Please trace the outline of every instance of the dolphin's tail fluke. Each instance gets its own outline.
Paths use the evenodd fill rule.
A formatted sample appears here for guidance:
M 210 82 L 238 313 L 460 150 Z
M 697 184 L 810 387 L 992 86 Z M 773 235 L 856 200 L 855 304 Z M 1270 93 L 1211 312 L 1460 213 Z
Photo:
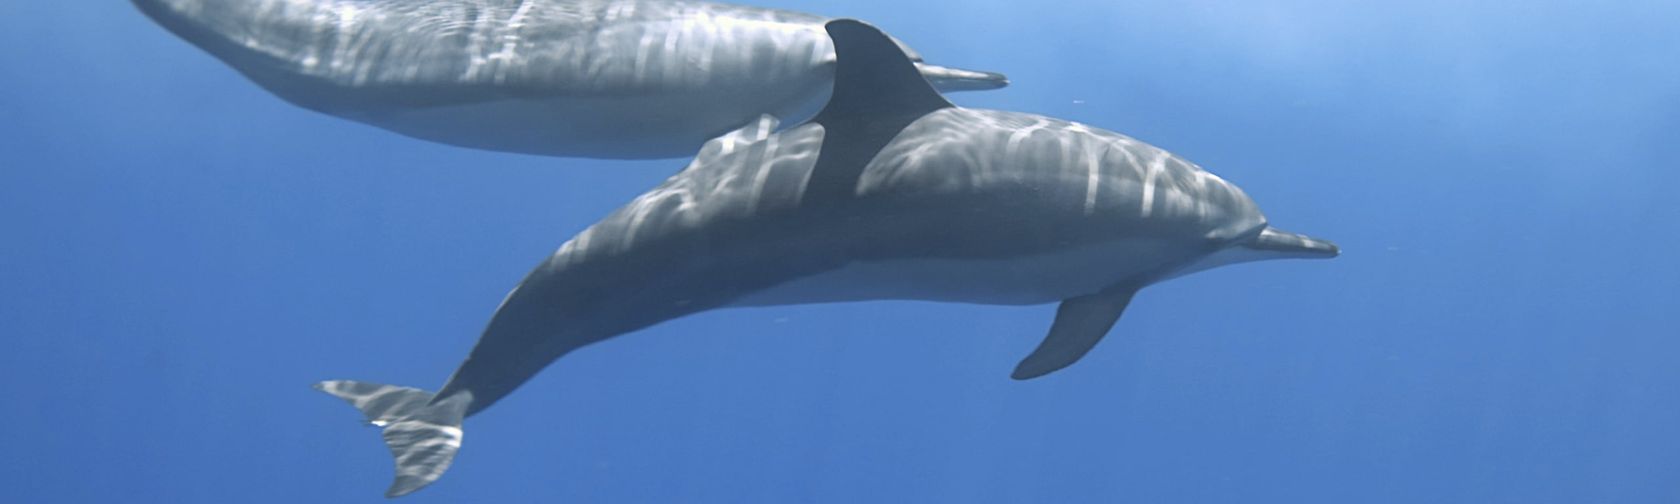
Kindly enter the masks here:
M 317 389 L 345 400 L 361 411 L 369 423 L 382 428 L 384 438 L 395 459 L 396 476 L 385 496 L 392 497 L 406 495 L 426 486 L 438 479 L 450 465 L 461 445 L 463 432 L 461 426 L 466 411 L 471 401 L 471 393 L 458 393 L 437 401 L 432 393 L 420 389 L 351 381 L 325 381 L 313 385 Z

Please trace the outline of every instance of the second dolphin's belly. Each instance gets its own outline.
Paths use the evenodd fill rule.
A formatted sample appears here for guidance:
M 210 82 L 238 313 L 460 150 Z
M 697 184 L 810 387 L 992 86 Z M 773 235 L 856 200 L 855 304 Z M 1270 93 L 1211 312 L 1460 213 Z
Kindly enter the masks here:
M 829 89 L 821 84 L 792 83 L 758 94 L 720 96 L 709 89 L 682 89 L 634 95 L 587 95 L 516 98 L 370 113 L 347 111 L 331 113 L 417 138 L 466 147 L 530 154 L 618 159 L 660 159 L 694 155 L 705 141 L 755 120 L 763 114 L 775 115 L 789 125 L 806 118 L 827 95 Z
M 1191 248 L 1168 240 L 1135 238 L 1117 240 L 1071 249 L 1024 256 L 1000 258 L 904 258 L 876 261 L 856 261 L 834 270 L 794 279 L 738 298 L 729 306 L 760 306 L 874 300 L 918 300 L 1005 305 L 1025 305 L 1049 303 L 1093 293 L 1121 282 L 1160 271 L 1192 252 Z

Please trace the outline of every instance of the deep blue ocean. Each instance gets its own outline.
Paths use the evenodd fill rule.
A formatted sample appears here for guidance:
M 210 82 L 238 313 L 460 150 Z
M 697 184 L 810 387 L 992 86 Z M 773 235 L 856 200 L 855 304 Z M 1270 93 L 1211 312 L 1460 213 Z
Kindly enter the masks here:
M 1680 4 L 1672 1 L 1018 1 L 760 0 L 757 5 L 870 20 L 941 64 L 1007 72 L 1010 88 L 951 95 L 958 105 L 1048 114 L 1118 131 L 1173 151 L 1242 186 L 1278 226 L 1337 241 L 1344 255 L 1331 261 L 1266 261 L 1207 272 L 1144 289 L 1104 343 L 1075 366 L 1032 382 L 1010 380 L 1010 369 L 1042 339 L 1055 306 L 1009 307 L 913 302 L 875 302 L 708 311 L 599 344 L 565 357 L 497 407 L 468 420 L 465 446 L 448 475 L 404 503 L 806 503 L 1680 503 L 1680 95 Z M 466 354 L 504 293 L 563 241 L 684 166 L 687 160 L 613 161 L 501 154 L 430 143 L 290 106 L 121 2 L 6 0 L 0 8 L 0 502 L 378 503 L 391 475 L 391 455 L 354 411 L 308 385 L 340 377 L 436 388 Z

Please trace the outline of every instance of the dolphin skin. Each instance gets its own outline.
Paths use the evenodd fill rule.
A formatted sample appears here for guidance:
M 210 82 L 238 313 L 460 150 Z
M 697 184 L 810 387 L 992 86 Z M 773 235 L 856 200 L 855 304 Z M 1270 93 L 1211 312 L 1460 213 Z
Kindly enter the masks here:
M 834 51 L 822 27 L 827 18 L 788 11 L 684 0 L 133 0 L 140 10 L 177 35 L 218 58 L 274 94 L 301 107 L 431 141 L 490 150 L 543 155 L 621 159 L 681 157 L 692 154 L 703 142 L 770 113 L 790 125 L 803 121 L 823 105 L 832 86 Z M 924 75 L 945 91 L 993 89 L 1008 84 L 1001 74 L 918 64 Z
M 826 107 L 809 123 L 780 131 L 770 116 L 708 142 L 687 168 L 569 240 L 531 272 L 501 304 L 469 356 L 437 392 L 352 381 L 325 381 L 316 386 L 357 406 L 384 434 L 397 460 L 398 474 L 387 495 L 404 495 L 438 479 L 461 444 L 461 422 L 506 396 L 558 358 L 587 345 L 686 315 L 717 308 L 880 299 L 907 299 L 1014 305 L 1061 302 L 1048 336 L 1012 373 L 1017 380 L 1041 376 L 1075 363 L 1110 330 L 1136 292 L 1149 284 L 1224 264 L 1278 258 L 1330 258 L 1340 251 L 1329 242 L 1274 229 L 1241 189 L 1157 147 L 1099 128 L 1035 115 L 957 108 L 941 97 L 891 39 L 867 24 L 843 19 L 826 24 L 839 54 L 835 89 Z

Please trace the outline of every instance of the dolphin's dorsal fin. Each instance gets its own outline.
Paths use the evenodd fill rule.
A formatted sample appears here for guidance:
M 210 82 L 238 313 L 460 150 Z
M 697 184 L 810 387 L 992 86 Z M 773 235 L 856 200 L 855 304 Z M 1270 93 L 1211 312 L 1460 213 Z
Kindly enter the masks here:
M 1061 303 L 1050 332 L 1033 353 L 1020 362 L 1012 374 L 1012 379 L 1023 380 L 1039 377 L 1071 365 L 1090 351 L 1110 330 L 1138 290 L 1137 286 L 1126 285 L 1114 287 L 1096 294 L 1067 299 Z
M 842 19 L 828 22 L 826 28 L 834 44 L 836 56 L 835 81 L 830 101 L 812 120 L 824 127 L 822 148 L 806 189 L 804 201 L 808 203 L 852 198 L 864 168 L 882 148 L 910 123 L 929 113 L 954 106 L 940 95 L 893 40 L 877 28 L 856 20 Z

